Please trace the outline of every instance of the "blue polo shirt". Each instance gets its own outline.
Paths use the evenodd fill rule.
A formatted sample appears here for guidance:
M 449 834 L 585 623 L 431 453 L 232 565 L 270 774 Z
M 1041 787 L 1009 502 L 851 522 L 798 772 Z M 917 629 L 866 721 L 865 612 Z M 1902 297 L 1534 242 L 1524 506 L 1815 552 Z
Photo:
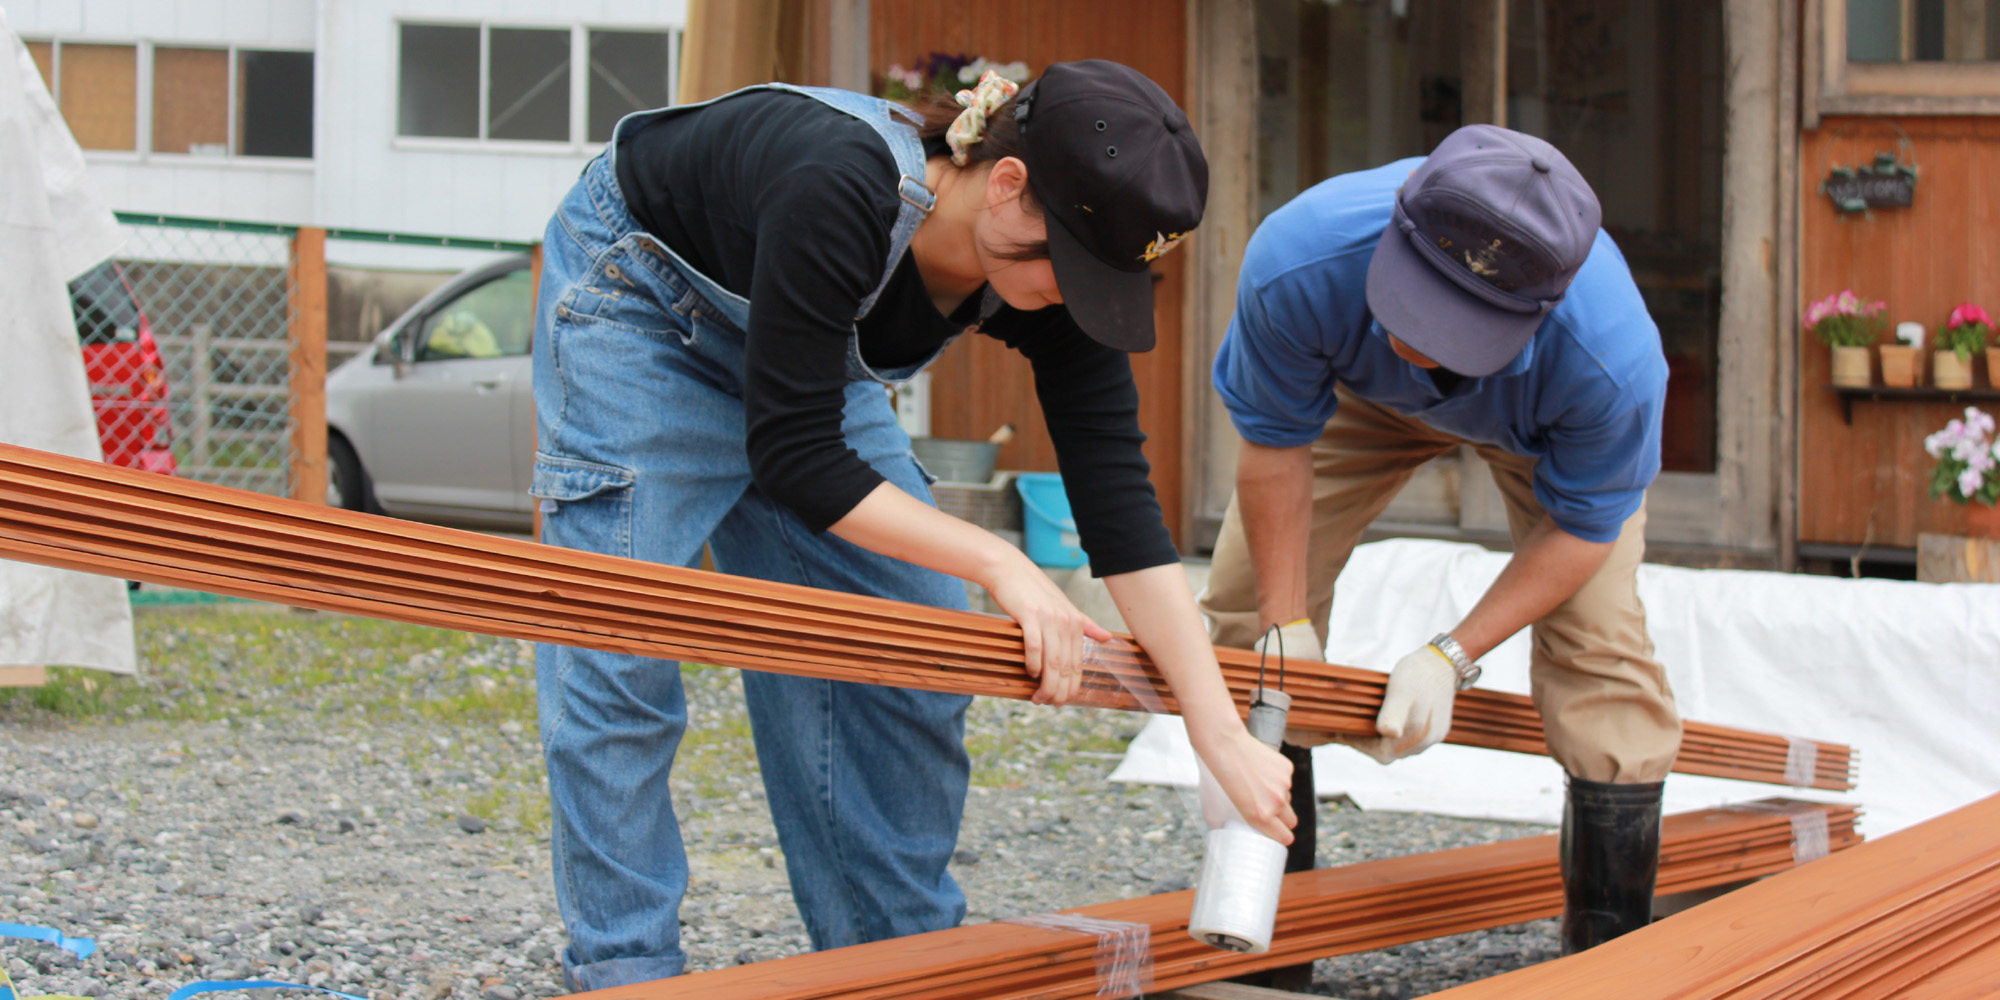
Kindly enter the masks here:
M 1667 373 L 1659 336 L 1619 249 L 1601 229 L 1586 262 L 1560 302 L 1513 363 L 1490 376 L 1465 380 L 1444 396 L 1424 370 L 1399 358 L 1366 304 L 1366 274 L 1378 241 L 1389 221 L 1395 192 L 1423 158 L 1413 158 L 1324 180 L 1269 216 L 1250 239 L 1239 281 L 1237 308 L 1213 368 L 1213 381 L 1243 439 L 1270 447 L 1295 447 L 1313 443 L 1337 409 L 1335 386 L 1470 442 L 1536 458 L 1532 483 L 1537 499 L 1562 529 L 1588 541 L 1609 542 L 1638 507 L 1660 468 L 1661 428 Z

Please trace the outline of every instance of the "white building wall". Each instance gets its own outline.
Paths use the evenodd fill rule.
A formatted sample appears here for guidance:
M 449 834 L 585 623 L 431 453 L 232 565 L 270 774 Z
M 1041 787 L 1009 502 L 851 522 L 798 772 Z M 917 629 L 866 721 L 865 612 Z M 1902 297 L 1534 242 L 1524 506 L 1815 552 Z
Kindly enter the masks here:
M 66 41 L 219 45 L 315 50 L 315 157 L 310 162 L 239 158 L 224 160 L 145 152 L 88 152 L 89 169 L 108 202 L 120 211 L 525 241 L 539 239 L 553 208 L 600 146 L 398 138 L 396 134 L 399 24 L 405 21 L 494 23 L 518 26 L 654 29 L 685 27 L 687 0 L 0 0 L 16 30 L 25 37 Z M 348 263 L 392 263 L 407 255 L 391 247 L 334 241 L 330 257 Z M 139 99 L 142 110 L 150 106 L 150 87 L 142 80 Z M 146 77 L 151 61 L 141 54 L 140 75 Z
M 397 137 L 399 25 L 405 21 L 484 23 L 542 27 L 681 28 L 687 19 L 684 0 L 322 0 L 322 49 L 319 73 L 323 99 L 315 140 L 320 178 L 316 216 L 332 226 L 515 240 L 538 240 L 554 207 L 601 146 L 533 143 L 493 144 L 466 140 L 406 139 Z

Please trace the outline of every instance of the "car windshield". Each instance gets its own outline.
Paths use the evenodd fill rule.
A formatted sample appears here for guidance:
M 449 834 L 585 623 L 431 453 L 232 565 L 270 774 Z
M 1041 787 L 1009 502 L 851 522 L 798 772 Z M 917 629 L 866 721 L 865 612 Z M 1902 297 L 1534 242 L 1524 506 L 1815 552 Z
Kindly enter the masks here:
M 78 334 L 82 345 L 93 346 L 137 341 L 140 311 L 114 263 L 106 261 L 71 282 L 69 286 Z

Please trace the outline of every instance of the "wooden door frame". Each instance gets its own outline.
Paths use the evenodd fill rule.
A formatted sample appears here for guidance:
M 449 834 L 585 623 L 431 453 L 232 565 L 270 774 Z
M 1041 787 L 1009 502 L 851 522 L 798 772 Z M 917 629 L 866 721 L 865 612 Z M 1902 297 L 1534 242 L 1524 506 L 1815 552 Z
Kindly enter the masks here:
M 1782 293 L 1796 282 L 1796 205 L 1782 194 L 1795 186 L 1797 10 L 1762 0 L 1724 0 L 1724 210 L 1717 416 L 1718 456 L 1715 473 L 1663 473 L 1649 493 L 1648 539 L 1658 548 L 1688 548 L 1688 560 L 1789 567 L 1792 561 L 1790 493 L 1795 490 L 1791 419 L 1794 378 L 1787 363 L 1792 296 Z M 1256 223 L 1256 124 L 1256 32 L 1254 4 L 1237 0 L 1188 0 L 1190 96 L 1196 127 L 1210 156 L 1210 204 L 1194 245 L 1190 293 L 1187 297 L 1185 398 L 1190 545 L 1210 546 L 1232 489 L 1237 437 L 1210 385 L 1208 369 L 1228 324 L 1245 242 Z M 1459 523 L 1425 533 L 1489 540 L 1506 535 L 1488 476 L 1459 475 Z M 1505 57 L 1494 58 L 1494 73 L 1505 74 Z M 1505 3 L 1491 6 L 1497 24 Z M 1490 118 L 1504 114 L 1497 99 Z

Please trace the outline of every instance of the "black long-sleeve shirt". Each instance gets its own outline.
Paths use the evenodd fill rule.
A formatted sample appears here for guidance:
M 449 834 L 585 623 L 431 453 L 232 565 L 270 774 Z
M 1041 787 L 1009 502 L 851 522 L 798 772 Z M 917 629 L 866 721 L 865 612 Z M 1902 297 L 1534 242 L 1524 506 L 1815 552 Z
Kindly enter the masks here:
M 706 276 L 750 301 L 744 374 L 750 466 L 757 486 L 822 532 L 850 511 L 884 479 L 846 445 L 841 431 L 848 336 L 857 332 L 863 359 L 877 371 L 915 363 L 973 323 L 1028 358 L 1084 547 L 1100 577 L 1176 561 L 1141 450 L 1137 393 L 1128 356 L 1088 338 L 1060 305 L 1026 313 L 1003 305 L 980 321 L 982 294 L 973 294 L 951 317 L 939 314 L 907 250 L 868 316 L 855 322 L 860 303 L 881 279 L 899 209 L 898 169 L 885 143 L 869 124 L 811 98 L 783 91 L 756 91 L 654 123 L 622 138 L 615 155 L 620 189 L 637 221 Z

